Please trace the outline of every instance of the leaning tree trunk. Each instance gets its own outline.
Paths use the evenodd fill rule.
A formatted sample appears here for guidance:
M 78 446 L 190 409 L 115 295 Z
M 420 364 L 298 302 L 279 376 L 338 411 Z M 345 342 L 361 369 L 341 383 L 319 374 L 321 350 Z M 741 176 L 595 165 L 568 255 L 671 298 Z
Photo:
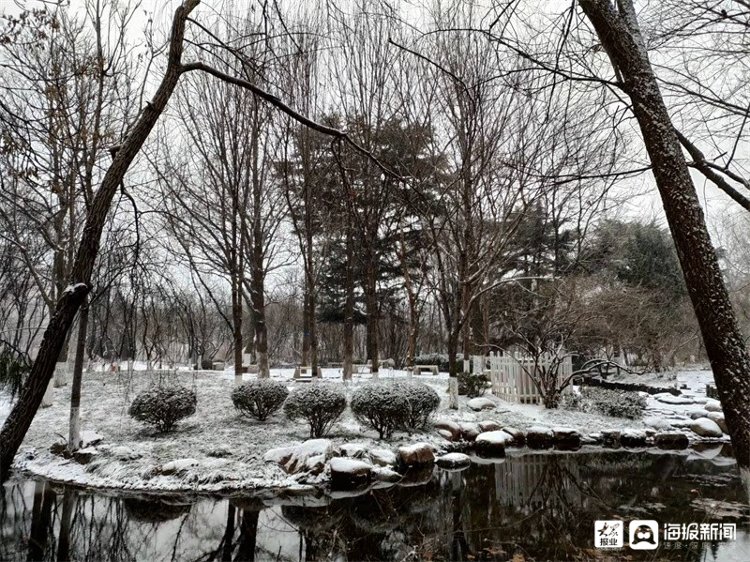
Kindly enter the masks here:
M 131 164 L 163 111 L 177 84 L 181 73 L 181 62 L 185 25 L 188 15 L 198 4 L 200 0 L 187 0 L 176 9 L 171 30 L 168 64 L 162 80 L 151 102 L 147 104 L 130 130 L 122 145 L 114 151 L 114 157 L 93 200 L 84 228 L 71 273 L 71 284 L 62 294 L 46 329 L 35 361 L 19 398 L 6 420 L 0 433 L 0 481 L 7 479 L 14 458 L 39 407 L 72 323 L 78 310 L 91 288 L 90 281 L 100 245 L 101 236 L 112 200 Z
M 680 261 L 688 290 L 701 331 L 730 434 L 736 458 L 746 481 L 750 483 L 750 360 L 732 308 L 715 252 L 708 233 L 703 212 L 678 139 L 649 61 L 631 0 L 618 0 L 618 10 L 607 0 L 579 0 L 579 4 L 593 25 L 618 74 L 622 77 L 623 87 L 629 96 L 652 164 L 653 171 Z
M 344 381 L 348 381 L 352 380 L 353 372 L 353 355 L 354 307 L 355 303 L 354 286 L 354 244 L 350 221 L 347 217 L 346 234 L 346 294 L 344 314 L 343 355 L 343 361 L 342 376 Z

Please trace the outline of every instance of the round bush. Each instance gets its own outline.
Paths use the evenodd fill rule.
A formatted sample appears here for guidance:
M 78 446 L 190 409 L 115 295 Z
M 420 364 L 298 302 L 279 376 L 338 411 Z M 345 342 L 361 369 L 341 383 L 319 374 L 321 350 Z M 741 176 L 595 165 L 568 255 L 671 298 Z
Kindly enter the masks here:
M 234 388 L 232 395 L 232 401 L 236 409 L 243 414 L 258 420 L 263 421 L 281 407 L 289 393 L 284 383 L 267 379 L 258 379 L 240 385 Z
M 352 411 L 359 422 L 372 428 L 378 432 L 381 439 L 390 437 L 395 429 L 406 425 L 409 411 L 409 402 L 399 387 L 393 384 L 385 383 L 369 383 L 358 388 L 352 396 L 351 405 Z
M 289 395 L 284 404 L 284 411 L 288 418 L 292 420 L 302 418 L 306 420 L 310 427 L 310 437 L 314 438 L 321 437 L 327 433 L 338 419 L 346 408 L 346 396 L 344 390 L 332 384 L 313 382 L 307 386 L 296 388 Z
M 185 387 L 157 387 L 142 392 L 135 397 L 129 409 L 129 415 L 136 420 L 144 422 L 154 426 L 161 432 L 171 431 L 177 421 L 194 414 L 196 409 L 197 400 L 195 392 Z
M 483 373 L 477 373 L 462 372 L 458 374 L 458 389 L 459 395 L 465 395 L 470 398 L 482 396 L 485 393 L 489 379 L 487 375 Z
M 399 384 L 399 388 L 406 400 L 408 405 L 403 426 L 406 429 L 421 429 L 427 426 L 431 416 L 437 409 L 440 404 L 440 398 L 436 391 L 431 387 L 421 382 L 414 381 L 410 381 L 405 383 Z

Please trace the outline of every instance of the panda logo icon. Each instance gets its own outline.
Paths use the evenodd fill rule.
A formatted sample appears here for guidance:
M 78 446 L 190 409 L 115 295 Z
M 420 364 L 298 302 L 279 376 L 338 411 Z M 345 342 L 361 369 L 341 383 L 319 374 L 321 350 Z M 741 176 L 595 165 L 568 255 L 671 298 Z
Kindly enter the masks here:
M 636 520 L 630 522 L 629 529 L 629 545 L 631 549 L 638 550 L 653 550 L 657 548 L 659 539 L 658 530 L 658 522 L 651 520 Z

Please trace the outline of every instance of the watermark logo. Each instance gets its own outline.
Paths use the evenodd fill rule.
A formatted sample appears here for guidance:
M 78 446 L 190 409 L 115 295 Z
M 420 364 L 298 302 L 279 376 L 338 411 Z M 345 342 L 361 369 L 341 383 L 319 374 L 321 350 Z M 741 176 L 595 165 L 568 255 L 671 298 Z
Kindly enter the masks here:
M 632 520 L 629 525 L 629 545 L 632 550 L 654 550 L 658 547 L 659 541 L 659 526 L 657 521 L 653 520 Z
M 624 522 L 620 520 L 596 520 L 594 527 L 594 543 L 596 548 L 620 548 L 623 546 L 624 532 Z

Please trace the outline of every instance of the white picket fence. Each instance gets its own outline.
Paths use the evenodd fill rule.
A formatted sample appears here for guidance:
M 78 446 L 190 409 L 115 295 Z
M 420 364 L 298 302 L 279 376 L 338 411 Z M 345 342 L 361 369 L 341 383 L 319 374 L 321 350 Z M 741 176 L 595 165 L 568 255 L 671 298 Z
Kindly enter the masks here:
M 534 361 L 530 358 L 517 355 L 503 355 L 491 352 L 489 356 L 472 356 L 472 372 L 488 374 L 491 382 L 493 394 L 507 401 L 519 403 L 541 403 L 542 398 L 527 371 L 531 372 L 534 367 Z M 558 379 L 561 383 L 573 373 L 571 356 L 566 356 L 560 364 L 558 372 Z M 543 368 L 548 368 L 553 361 L 552 357 L 543 357 L 537 365 Z

